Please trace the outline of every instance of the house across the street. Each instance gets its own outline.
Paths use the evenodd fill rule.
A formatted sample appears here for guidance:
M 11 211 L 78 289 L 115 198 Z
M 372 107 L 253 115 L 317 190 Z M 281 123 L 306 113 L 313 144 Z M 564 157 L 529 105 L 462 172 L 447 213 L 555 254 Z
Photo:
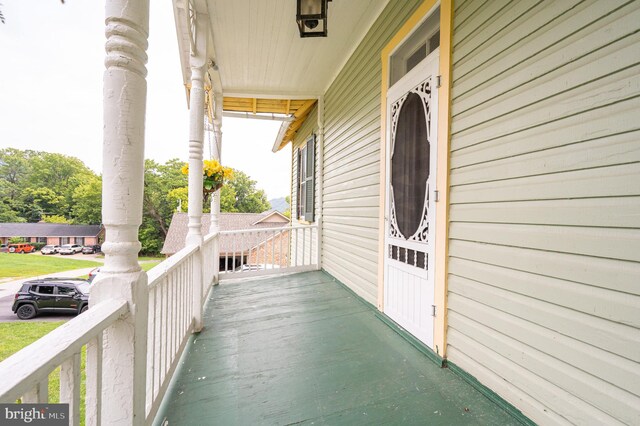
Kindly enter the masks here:
M 26 242 L 37 243 L 42 243 L 54 245 L 70 244 L 89 245 L 99 244 L 103 230 L 102 225 L 79 225 L 48 223 L 0 223 L 0 240 L 3 244 L 7 244 L 10 239 L 17 237 Z

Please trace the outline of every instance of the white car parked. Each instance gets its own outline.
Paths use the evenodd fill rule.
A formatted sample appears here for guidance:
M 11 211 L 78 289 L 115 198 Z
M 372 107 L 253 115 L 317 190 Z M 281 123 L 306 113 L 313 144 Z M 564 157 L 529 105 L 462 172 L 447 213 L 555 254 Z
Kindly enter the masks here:
M 61 248 L 59 245 L 45 245 L 41 250 L 41 254 L 43 255 L 52 254 L 58 254 Z
M 245 264 L 236 268 L 235 272 L 236 271 L 242 272 L 257 271 L 276 269 L 280 268 L 280 266 L 279 265 L 269 264 Z
M 59 251 L 60 255 L 68 255 L 72 254 L 79 253 L 82 251 L 83 246 L 76 244 L 64 244 L 66 245 L 62 245 Z

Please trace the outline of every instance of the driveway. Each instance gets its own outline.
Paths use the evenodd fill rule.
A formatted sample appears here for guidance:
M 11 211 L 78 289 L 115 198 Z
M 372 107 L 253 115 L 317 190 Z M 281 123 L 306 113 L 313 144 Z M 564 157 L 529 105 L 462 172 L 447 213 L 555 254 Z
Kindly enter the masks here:
M 21 321 L 17 317 L 11 310 L 15 294 L 20 288 L 23 282 L 29 280 L 37 278 L 54 277 L 76 277 L 88 274 L 94 267 L 80 269 L 60 272 L 33 277 L 26 278 L 18 280 L 0 283 L 0 322 L 4 322 Z M 33 320 L 36 321 L 67 321 L 75 315 L 70 314 L 41 314 Z M 85 255 L 84 259 L 89 260 L 90 255 Z M 97 258 L 92 260 L 100 261 L 104 259 Z

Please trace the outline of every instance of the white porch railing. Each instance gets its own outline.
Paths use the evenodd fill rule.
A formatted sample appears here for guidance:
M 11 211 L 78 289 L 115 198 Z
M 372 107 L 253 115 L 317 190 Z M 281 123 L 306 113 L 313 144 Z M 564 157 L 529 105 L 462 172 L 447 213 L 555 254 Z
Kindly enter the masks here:
M 81 350 L 87 347 L 85 410 L 85 425 L 101 425 L 103 359 L 102 352 L 104 331 L 124 318 L 129 312 L 127 302 L 123 300 L 109 300 L 98 304 L 0 363 L 0 403 L 12 403 L 19 399 L 26 403 L 48 403 L 52 397 L 48 392 L 49 375 L 60 365 L 60 403 L 70 403 L 70 425 L 80 425 Z M 180 357 L 193 330 L 193 319 L 194 305 L 193 296 L 195 255 L 201 251 L 213 260 L 217 234 L 209 234 L 201 246 L 193 246 L 185 248 L 149 271 L 148 276 L 149 305 L 147 335 L 146 412 L 146 424 L 152 422 L 165 394 Z M 199 303 L 204 304 L 216 270 L 212 261 L 203 264 L 203 296 Z
M 181 355 L 188 340 L 193 331 L 193 307 L 192 298 L 194 282 L 194 255 L 202 250 L 205 259 L 213 259 L 218 234 L 210 234 L 204 239 L 202 247 L 196 246 L 186 247 L 149 271 L 148 275 L 149 285 L 149 305 L 146 402 L 147 412 L 147 423 L 151 423 L 160 406 Z M 213 283 L 215 270 L 212 262 L 203 262 L 202 296 L 201 305 L 204 305 L 210 287 Z
M 318 231 L 317 224 L 302 226 L 224 231 L 220 231 L 220 280 L 242 278 L 256 276 L 310 271 L 318 269 L 318 248 L 317 243 Z
M 140 355 L 146 358 L 145 407 L 145 424 L 153 422 L 190 335 L 194 332 L 195 317 L 207 298 L 210 288 L 217 280 L 219 261 L 217 254 L 219 248 L 227 250 L 225 268 L 219 272 L 220 278 L 242 278 L 251 276 L 306 271 L 318 269 L 317 237 L 318 229 L 316 225 L 234 231 L 210 234 L 204 238 L 202 245 L 185 248 L 149 271 L 148 280 L 147 353 Z M 103 353 L 103 334 L 112 327 L 120 327 L 120 321 L 126 321 L 130 308 L 125 300 L 115 299 L 101 302 L 0 363 L 0 403 L 12 403 L 21 398 L 23 402 L 46 403 L 53 399 L 48 393 L 49 375 L 60 366 L 60 402 L 70 404 L 70 425 L 80 425 L 81 352 L 86 345 L 87 357 L 86 368 L 85 425 L 102 425 L 101 412 L 104 399 L 110 395 L 103 390 L 103 374 L 113 373 L 102 369 L 109 361 Z M 194 300 L 196 285 L 202 285 L 201 300 Z M 196 271 L 200 255 L 203 259 L 201 274 Z M 202 282 L 195 282 L 197 276 L 202 276 Z M 231 262 L 237 266 L 231 269 Z
M 102 333 L 128 313 L 127 301 L 112 300 L 99 303 L 81 316 L 74 318 L 35 342 L 9 357 L 0 364 L 0 403 L 13 403 L 20 398 L 26 403 L 47 403 L 51 397 L 48 393 L 48 377 L 60 365 L 60 389 L 59 402 L 70 404 L 69 411 L 70 416 L 69 424 L 76 425 L 80 423 L 81 350 L 87 345 L 86 390 L 86 425 L 100 425 L 100 407 L 102 398 L 101 379 L 103 362 L 101 354 L 102 342 Z
M 213 284 L 217 283 L 218 267 L 218 263 L 215 259 L 219 242 L 219 237 L 218 233 L 211 233 L 204 238 L 202 247 L 203 259 L 203 292 L 202 290 L 203 300 L 206 300 L 209 288 Z

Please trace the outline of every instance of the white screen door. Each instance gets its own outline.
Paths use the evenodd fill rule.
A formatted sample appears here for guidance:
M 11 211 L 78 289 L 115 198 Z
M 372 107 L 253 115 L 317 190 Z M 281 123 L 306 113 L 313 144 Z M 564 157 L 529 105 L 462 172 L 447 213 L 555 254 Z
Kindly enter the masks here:
M 433 344 L 434 316 L 434 259 L 436 152 L 437 144 L 437 94 L 436 81 L 439 49 L 436 49 L 395 83 L 387 92 L 387 184 L 385 214 L 385 262 L 384 313 L 430 348 Z

